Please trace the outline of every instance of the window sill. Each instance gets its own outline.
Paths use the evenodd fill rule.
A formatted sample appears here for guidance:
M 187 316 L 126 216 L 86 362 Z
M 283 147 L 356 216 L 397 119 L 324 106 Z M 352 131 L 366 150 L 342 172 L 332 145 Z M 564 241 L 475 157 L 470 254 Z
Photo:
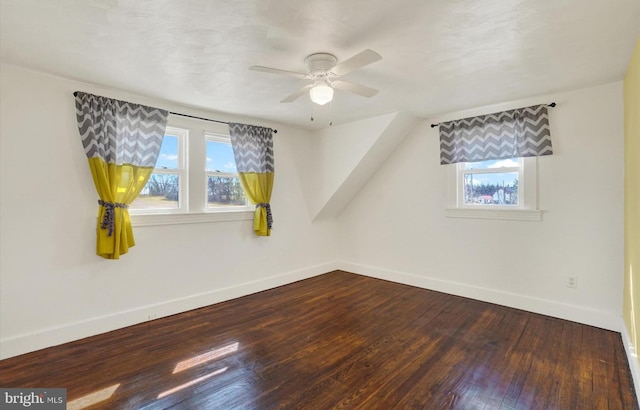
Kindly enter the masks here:
M 140 214 L 130 215 L 132 226 L 136 227 L 141 226 L 170 225 L 180 224 L 203 223 L 251 220 L 254 218 L 254 210 L 242 210 L 240 211 L 222 211 L 202 213 L 163 214 Z
M 447 208 L 445 212 L 446 217 L 459 218 L 488 219 L 516 220 L 525 221 L 542 221 L 542 211 L 536 210 L 513 209 L 509 210 L 502 209 L 498 210 L 494 209 L 479 209 L 457 208 Z

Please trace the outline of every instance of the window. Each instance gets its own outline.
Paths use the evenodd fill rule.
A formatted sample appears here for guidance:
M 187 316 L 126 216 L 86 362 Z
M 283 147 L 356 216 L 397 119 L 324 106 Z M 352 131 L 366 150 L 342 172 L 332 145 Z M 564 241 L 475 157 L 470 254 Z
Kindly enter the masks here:
M 252 220 L 254 208 L 248 202 L 241 187 L 229 138 L 227 126 L 190 119 L 170 117 L 171 126 L 167 126 L 160 153 L 153 173 L 140 195 L 131 205 L 129 209 L 133 226 L 157 225 L 210 222 L 236 220 Z
M 449 175 L 448 192 L 448 207 L 445 215 L 449 217 L 503 219 L 541 221 L 541 213 L 537 208 L 537 157 L 527 157 L 525 158 L 513 158 L 475 162 L 463 162 L 447 166 Z
M 186 169 L 186 149 L 188 130 L 171 127 L 167 127 L 155 168 L 147 183 L 136 200 L 130 206 L 130 210 L 149 213 L 166 213 L 187 212 L 188 206 L 186 191 L 188 184 Z
M 511 158 L 509 159 L 491 160 L 476 162 L 468 162 L 458 163 L 458 207 L 512 207 L 517 208 L 523 206 L 522 192 L 519 188 L 522 177 L 522 158 Z
M 228 209 L 247 206 L 247 200 L 244 194 L 237 172 L 230 140 L 228 136 L 206 133 L 206 160 L 207 210 Z

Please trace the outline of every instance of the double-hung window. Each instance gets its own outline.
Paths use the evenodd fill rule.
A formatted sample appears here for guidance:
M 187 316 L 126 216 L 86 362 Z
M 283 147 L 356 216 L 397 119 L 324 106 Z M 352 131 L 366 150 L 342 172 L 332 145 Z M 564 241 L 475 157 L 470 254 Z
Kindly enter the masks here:
M 450 217 L 504 219 L 537 221 L 541 220 L 541 213 L 537 207 L 537 157 L 526 157 L 474 162 L 464 162 L 448 165 L 448 205 L 446 215 Z
M 254 207 L 249 205 L 239 180 L 229 136 L 223 132 L 227 128 L 214 124 L 204 124 L 200 121 L 181 119 L 174 119 L 174 123 L 167 127 L 158 159 L 153 173 L 137 199 L 129 207 L 133 226 L 212 222 L 236 220 L 252 220 Z
M 463 162 L 457 164 L 458 184 L 458 207 L 490 207 L 520 208 L 524 207 L 523 192 L 520 188 L 523 180 L 523 161 L 521 157 L 497 160 L 489 160 L 477 162 Z

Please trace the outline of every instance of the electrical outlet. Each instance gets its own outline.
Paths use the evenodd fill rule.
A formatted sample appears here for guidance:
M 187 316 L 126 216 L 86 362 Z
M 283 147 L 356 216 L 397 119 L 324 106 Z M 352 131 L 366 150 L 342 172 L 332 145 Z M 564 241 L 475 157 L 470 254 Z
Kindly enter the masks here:
M 567 276 L 566 279 L 566 287 L 573 288 L 577 288 L 577 276 Z

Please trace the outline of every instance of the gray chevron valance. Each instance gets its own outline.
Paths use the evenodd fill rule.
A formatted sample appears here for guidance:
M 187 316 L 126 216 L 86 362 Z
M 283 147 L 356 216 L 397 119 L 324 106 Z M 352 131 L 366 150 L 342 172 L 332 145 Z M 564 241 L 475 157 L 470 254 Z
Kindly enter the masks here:
M 498 159 L 549 155 L 553 153 L 549 127 L 547 105 L 532 106 L 480 116 L 440 123 L 440 156 L 441 164 L 449 164 L 461 162 L 471 162 Z
M 154 167 L 157 160 L 166 127 L 168 111 L 156 108 L 81 92 L 75 92 L 75 98 L 77 121 L 86 156 L 90 158 L 100 157 L 107 163 L 120 165 L 127 164 L 144 167 Z

